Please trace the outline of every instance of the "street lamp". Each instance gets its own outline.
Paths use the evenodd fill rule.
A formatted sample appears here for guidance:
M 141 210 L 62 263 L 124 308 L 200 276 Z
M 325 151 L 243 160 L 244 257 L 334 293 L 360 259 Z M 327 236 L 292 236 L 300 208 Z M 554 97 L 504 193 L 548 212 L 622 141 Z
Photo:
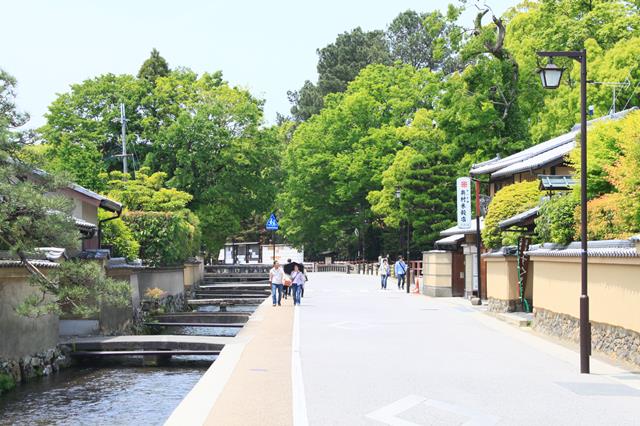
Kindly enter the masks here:
M 541 80 L 543 87 L 549 89 L 555 89 L 559 87 L 563 73 L 565 69 L 557 66 L 550 60 L 548 64 L 544 67 L 542 67 L 538 70 Z
M 411 275 L 410 258 L 410 225 L 407 217 L 406 224 L 407 231 L 406 250 L 406 254 L 407 268 L 405 277 L 405 281 L 406 293 L 410 293 L 410 287 L 409 289 Z M 399 202 L 401 198 L 401 189 L 396 187 L 395 195 Z
M 540 57 L 549 57 L 550 63 L 539 70 L 543 87 L 553 89 L 558 88 L 564 68 L 559 68 L 551 62 L 553 57 L 566 57 L 576 60 L 581 63 L 580 78 L 581 120 L 580 130 L 581 158 L 581 174 L 580 178 L 581 192 L 581 283 L 580 310 L 580 359 L 581 373 L 586 374 L 590 373 L 591 331 L 589 317 L 589 306 L 587 272 L 587 146 L 587 67 L 586 50 L 577 51 L 552 51 L 536 52 Z

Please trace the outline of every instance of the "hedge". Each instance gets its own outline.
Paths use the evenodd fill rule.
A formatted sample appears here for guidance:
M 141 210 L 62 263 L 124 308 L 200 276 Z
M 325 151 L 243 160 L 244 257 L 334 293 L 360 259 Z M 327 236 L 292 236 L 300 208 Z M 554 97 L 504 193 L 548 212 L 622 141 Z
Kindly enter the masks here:
M 543 194 L 539 189 L 539 180 L 534 181 L 520 182 L 505 187 L 498 191 L 489 205 L 482 232 L 482 239 L 485 246 L 492 248 L 498 248 L 504 245 L 511 245 L 516 243 L 517 236 L 514 232 L 502 232 L 498 225 L 502 221 L 534 207 L 539 204 L 540 199 Z
M 157 212 L 129 211 L 122 218 L 132 231 L 135 238 L 140 243 L 140 257 L 147 266 L 173 266 L 183 264 L 185 260 L 197 254 L 199 243 L 198 220 L 191 212 Z

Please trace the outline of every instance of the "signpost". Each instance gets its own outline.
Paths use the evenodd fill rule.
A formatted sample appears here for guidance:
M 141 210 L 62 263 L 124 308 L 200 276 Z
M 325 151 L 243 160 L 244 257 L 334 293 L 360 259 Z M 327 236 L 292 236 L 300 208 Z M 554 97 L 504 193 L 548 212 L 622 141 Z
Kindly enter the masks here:
M 462 177 L 457 179 L 456 183 L 457 189 L 457 214 L 458 228 L 465 230 L 471 229 L 472 218 L 471 213 L 471 183 L 472 179 L 469 177 Z M 477 278 L 477 289 L 478 299 L 481 299 L 481 253 L 480 255 L 481 247 L 480 220 L 481 211 L 480 188 L 480 181 L 474 178 L 475 184 L 476 210 L 476 234 Z
M 471 198 L 470 194 L 471 186 L 471 178 L 467 177 L 462 177 L 457 179 L 456 183 L 457 189 L 457 224 L 460 229 L 471 229 Z
M 279 228 L 279 224 L 277 219 L 275 215 L 275 213 L 271 213 L 271 214 L 268 220 L 267 220 L 265 228 L 269 231 L 272 231 L 273 256 L 272 261 L 275 261 L 275 252 L 275 233 Z

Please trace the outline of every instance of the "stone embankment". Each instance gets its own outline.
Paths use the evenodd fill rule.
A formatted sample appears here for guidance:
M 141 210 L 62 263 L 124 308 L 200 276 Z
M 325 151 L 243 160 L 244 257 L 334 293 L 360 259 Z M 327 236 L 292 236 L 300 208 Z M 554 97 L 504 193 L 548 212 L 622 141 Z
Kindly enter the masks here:
M 613 358 L 640 366 L 640 333 L 620 327 L 591 321 L 593 349 Z M 579 344 L 579 320 L 571 316 L 535 307 L 534 312 L 533 330 L 553 336 Z
M 26 356 L 18 360 L 6 360 L 0 359 L 0 376 L 2 376 L 2 384 L 0 386 L 0 393 L 13 387 L 19 383 L 25 382 L 34 378 L 44 376 L 48 376 L 61 370 L 67 367 L 71 364 L 71 360 L 66 349 L 62 347 L 50 349 L 37 353 L 31 356 Z

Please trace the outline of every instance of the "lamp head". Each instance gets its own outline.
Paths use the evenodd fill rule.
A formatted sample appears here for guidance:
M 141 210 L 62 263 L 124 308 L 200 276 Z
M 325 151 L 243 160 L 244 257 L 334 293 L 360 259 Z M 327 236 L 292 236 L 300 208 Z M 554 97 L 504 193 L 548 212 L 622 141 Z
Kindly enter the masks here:
M 547 89 L 555 89 L 559 87 L 563 72 L 564 72 L 565 68 L 556 66 L 550 59 L 550 62 L 545 66 L 538 69 L 538 72 L 540 76 L 543 87 Z

